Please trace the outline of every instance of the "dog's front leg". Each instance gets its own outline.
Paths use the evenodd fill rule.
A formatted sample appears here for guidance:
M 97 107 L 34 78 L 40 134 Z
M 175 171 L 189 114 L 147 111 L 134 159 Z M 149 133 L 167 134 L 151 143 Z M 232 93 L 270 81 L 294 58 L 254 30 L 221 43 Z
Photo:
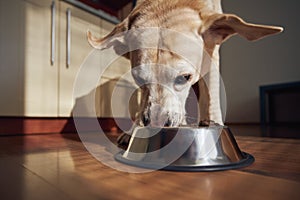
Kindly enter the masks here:
M 203 68 L 201 70 L 201 78 L 198 83 L 200 92 L 199 99 L 200 120 L 200 124 L 205 125 L 205 124 L 209 125 L 213 122 L 223 125 L 223 120 L 221 108 L 220 93 L 220 84 L 219 61 L 219 46 L 215 46 L 214 50 L 211 52 L 205 52 L 202 63 Z

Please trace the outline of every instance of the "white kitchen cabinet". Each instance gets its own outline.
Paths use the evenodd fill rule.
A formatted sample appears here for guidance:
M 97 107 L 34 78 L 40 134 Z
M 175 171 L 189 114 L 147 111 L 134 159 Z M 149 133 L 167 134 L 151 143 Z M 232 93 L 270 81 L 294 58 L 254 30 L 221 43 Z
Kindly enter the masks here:
M 19 19 L 23 19 L 25 16 L 24 10 L 19 4 L 19 0 L 12 0 L 10 1 L 0 0 L 0 62 L 0 114 L 3 116 L 9 116 L 22 115 L 24 111 L 24 107 L 21 101 L 21 97 L 23 96 L 23 91 L 22 87 L 24 79 L 23 72 L 21 66 L 24 59 L 24 44 L 23 40 L 24 26 Z
M 59 66 L 57 61 L 56 61 L 59 56 L 58 51 L 58 42 L 56 38 L 52 38 L 52 31 L 56 31 L 53 36 L 57 35 L 59 30 L 55 27 L 59 22 L 59 18 L 57 17 L 56 12 L 52 6 L 52 0 L 44 0 L 40 1 L 36 0 L 26 0 L 24 3 L 25 15 L 24 22 L 25 26 L 24 39 L 25 44 L 24 65 L 24 86 L 23 84 L 24 93 L 22 101 L 24 105 L 24 116 L 45 116 L 50 117 L 57 116 L 58 108 L 58 70 Z M 51 56 L 53 56 L 53 61 L 51 61 Z
M 14 0 L 9 1 L 1 0 L 0 11 L 1 15 L 0 19 L 1 33 L 0 37 L 1 43 L 0 47 L 1 51 L 0 56 L 1 60 L 0 87 L 1 96 L 0 101 L 0 116 L 56 116 L 57 110 L 57 75 L 58 69 L 56 64 L 51 65 L 50 60 L 51 44 L 50 40 L 51 36 L 51 0 L 34 1 Z
M 119 77 L 130 70 L 130 62 L 123 57 L 120 57 L 107 68 L 101 78 L 99 73 L 99 82 L 92 90 L 75 99 L 73 98 L 74 83 L 78 72 L 84 63 L 85 59 L 100 59 L 97 57 L 87 57 L 94 49 L 88 44 L 86 34 L 87 30 L 90 30 L 96 37 L 103 37 L 111 31 L 114 27 L 114 25 L 106 21 L 64 2 L 59 2 L 59 18 L 60 22 L 59 33 L 59 49 L 60 53 L 59 64 L 59 116 L 70 116 L 75 104 L 81 106 L 86 110 L 81 113 L 82 117 L 93 116 L 93 111 L 94 107 L 98 117 L 114 117 L 111 110 L 111 96 Z M 122 95 L 118 94 L 118 98 L 123 99 L 129 89 L 128 84 L 121 82 L 120 86 Z M 128 109 L 126 110 L 123 105 L 123 109 L 115 109 L 119 111 L 114 114 L 120 117 L 124 117 L 128 116 Z M 89 101 L 85 100 L 95 98 L 95 105 L 91 105 Z M 86 74 L 85 80 L 90 82 L 90 78 Z M 99 66 L 99 68 L 104 66 Z
M 73 107 L 77 103 L 73 101 L 73 92 L 74 82 L 79 69 L 84 60 L 93 49 L 88 43 L 86 37 L 86 31 L 90 30 L 97 36 L 104 36 L 112 30 L 114 25 L 100 18 L 62 1 L 56 0 L 12 0 L 10 1 L 0 0 L 0 23 L 1 27 L 0 36 L 0 56 L 1 60 L 0 71 L 0 90 L 1 94 L 0 103 L 0 116 L 22 116 L 45 117 L 67 117 L 71 115 Z M 84 105 L 87 107 L 95 106 L 98 117 L 113 117 L 110 108 L 109 98 L 117 81 L 116 80 L 130 69 L 130 64 L 128 60 L 121 57 L 108 68 L 99 83 L 95 85 L 96 97 L 92 95 L 92 91 L 81 99 L 83 103 L 85 98 L 96 98 L 96 105 Z M 126 116 L 127 109 L 122 108 L 117 115 L 118 117 Z M 121 93 L 125 95 L 129 85 L 125 83 Z M 89 77 L 86 77 L 88 82 Z
M 100 36 L 101 32 L 101 19 L 84 11 L 64 2 L 59 2 L 59 17 L 60 21 L 59 26 L 59 54 L 60 56 L 58 61 L 59 65 L 59 105 L 58 116 L 70 116 L 75 102 L 73 100 L 73 88 L 75 79 L 78 72 L 81 66 L 85 59 L 92 50 L 92 47 L 88 43 L 86 35 L 87 30 L 91 31 L 96 35 Z M 87 79 L 88 82 L 88 76 Z

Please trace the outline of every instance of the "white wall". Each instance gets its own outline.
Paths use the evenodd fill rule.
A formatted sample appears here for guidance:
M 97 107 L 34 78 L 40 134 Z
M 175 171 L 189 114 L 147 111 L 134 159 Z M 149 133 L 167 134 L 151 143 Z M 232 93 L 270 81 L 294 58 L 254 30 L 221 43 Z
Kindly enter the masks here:
M 248 22 L 283 26 L 286 30 L 279 35 L 269 37 L 256 42 L 249 42 L 237 36 L 235 36 L 224 43 L 221 49 L 221 73 L 225 85 L 227 97 L 227 109 L 226 122 L 235 122 L 240 123 L 255 122 L 259 122 L 259 86 L 261 85 L 299 81 L 300 79 L 300 29 L 300 1 L 264 0 L 244 0 L 240 1 L 228 0 L 223 0 L 223 12 L 236 14 Z

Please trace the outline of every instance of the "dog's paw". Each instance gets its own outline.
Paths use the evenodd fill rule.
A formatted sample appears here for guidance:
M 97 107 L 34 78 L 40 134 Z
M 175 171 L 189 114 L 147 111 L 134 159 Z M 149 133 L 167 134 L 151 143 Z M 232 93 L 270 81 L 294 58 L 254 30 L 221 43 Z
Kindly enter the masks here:
M 125 133 L 122 133 L 117 139 L 117 144 L 120 146 L 125 147 L 123 146 L 128 146 L 131 136 Z

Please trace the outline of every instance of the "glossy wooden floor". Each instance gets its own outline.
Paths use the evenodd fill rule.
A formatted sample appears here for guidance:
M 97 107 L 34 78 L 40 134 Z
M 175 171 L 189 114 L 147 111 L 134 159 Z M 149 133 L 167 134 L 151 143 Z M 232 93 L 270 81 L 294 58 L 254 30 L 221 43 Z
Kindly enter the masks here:
M 81 142 L 76 134 L 50 134 L 48 135 L 18 136 L 0 137 L 0 199 L 6 200 L 33 199 L 47 199 L 51 200 L 66 199 L 168 199 L 192 199 L 215 200 L 256 199 L 273 200 L 282 199 L 287 200 L 300 199 L 300 141 L 289 139 L 275 139 L 256 137 L 247 137 L 237 136 L 237 141 L 241 149 L 253 155 L 256 159 L 254 164 L 246 168 L 235 170 L 212 172 L 180 172 L 160 171 L 138 174 L 121 172 L 107 167 L 90 155 Z M 116 135 L 109 135 L 115 141 Z

